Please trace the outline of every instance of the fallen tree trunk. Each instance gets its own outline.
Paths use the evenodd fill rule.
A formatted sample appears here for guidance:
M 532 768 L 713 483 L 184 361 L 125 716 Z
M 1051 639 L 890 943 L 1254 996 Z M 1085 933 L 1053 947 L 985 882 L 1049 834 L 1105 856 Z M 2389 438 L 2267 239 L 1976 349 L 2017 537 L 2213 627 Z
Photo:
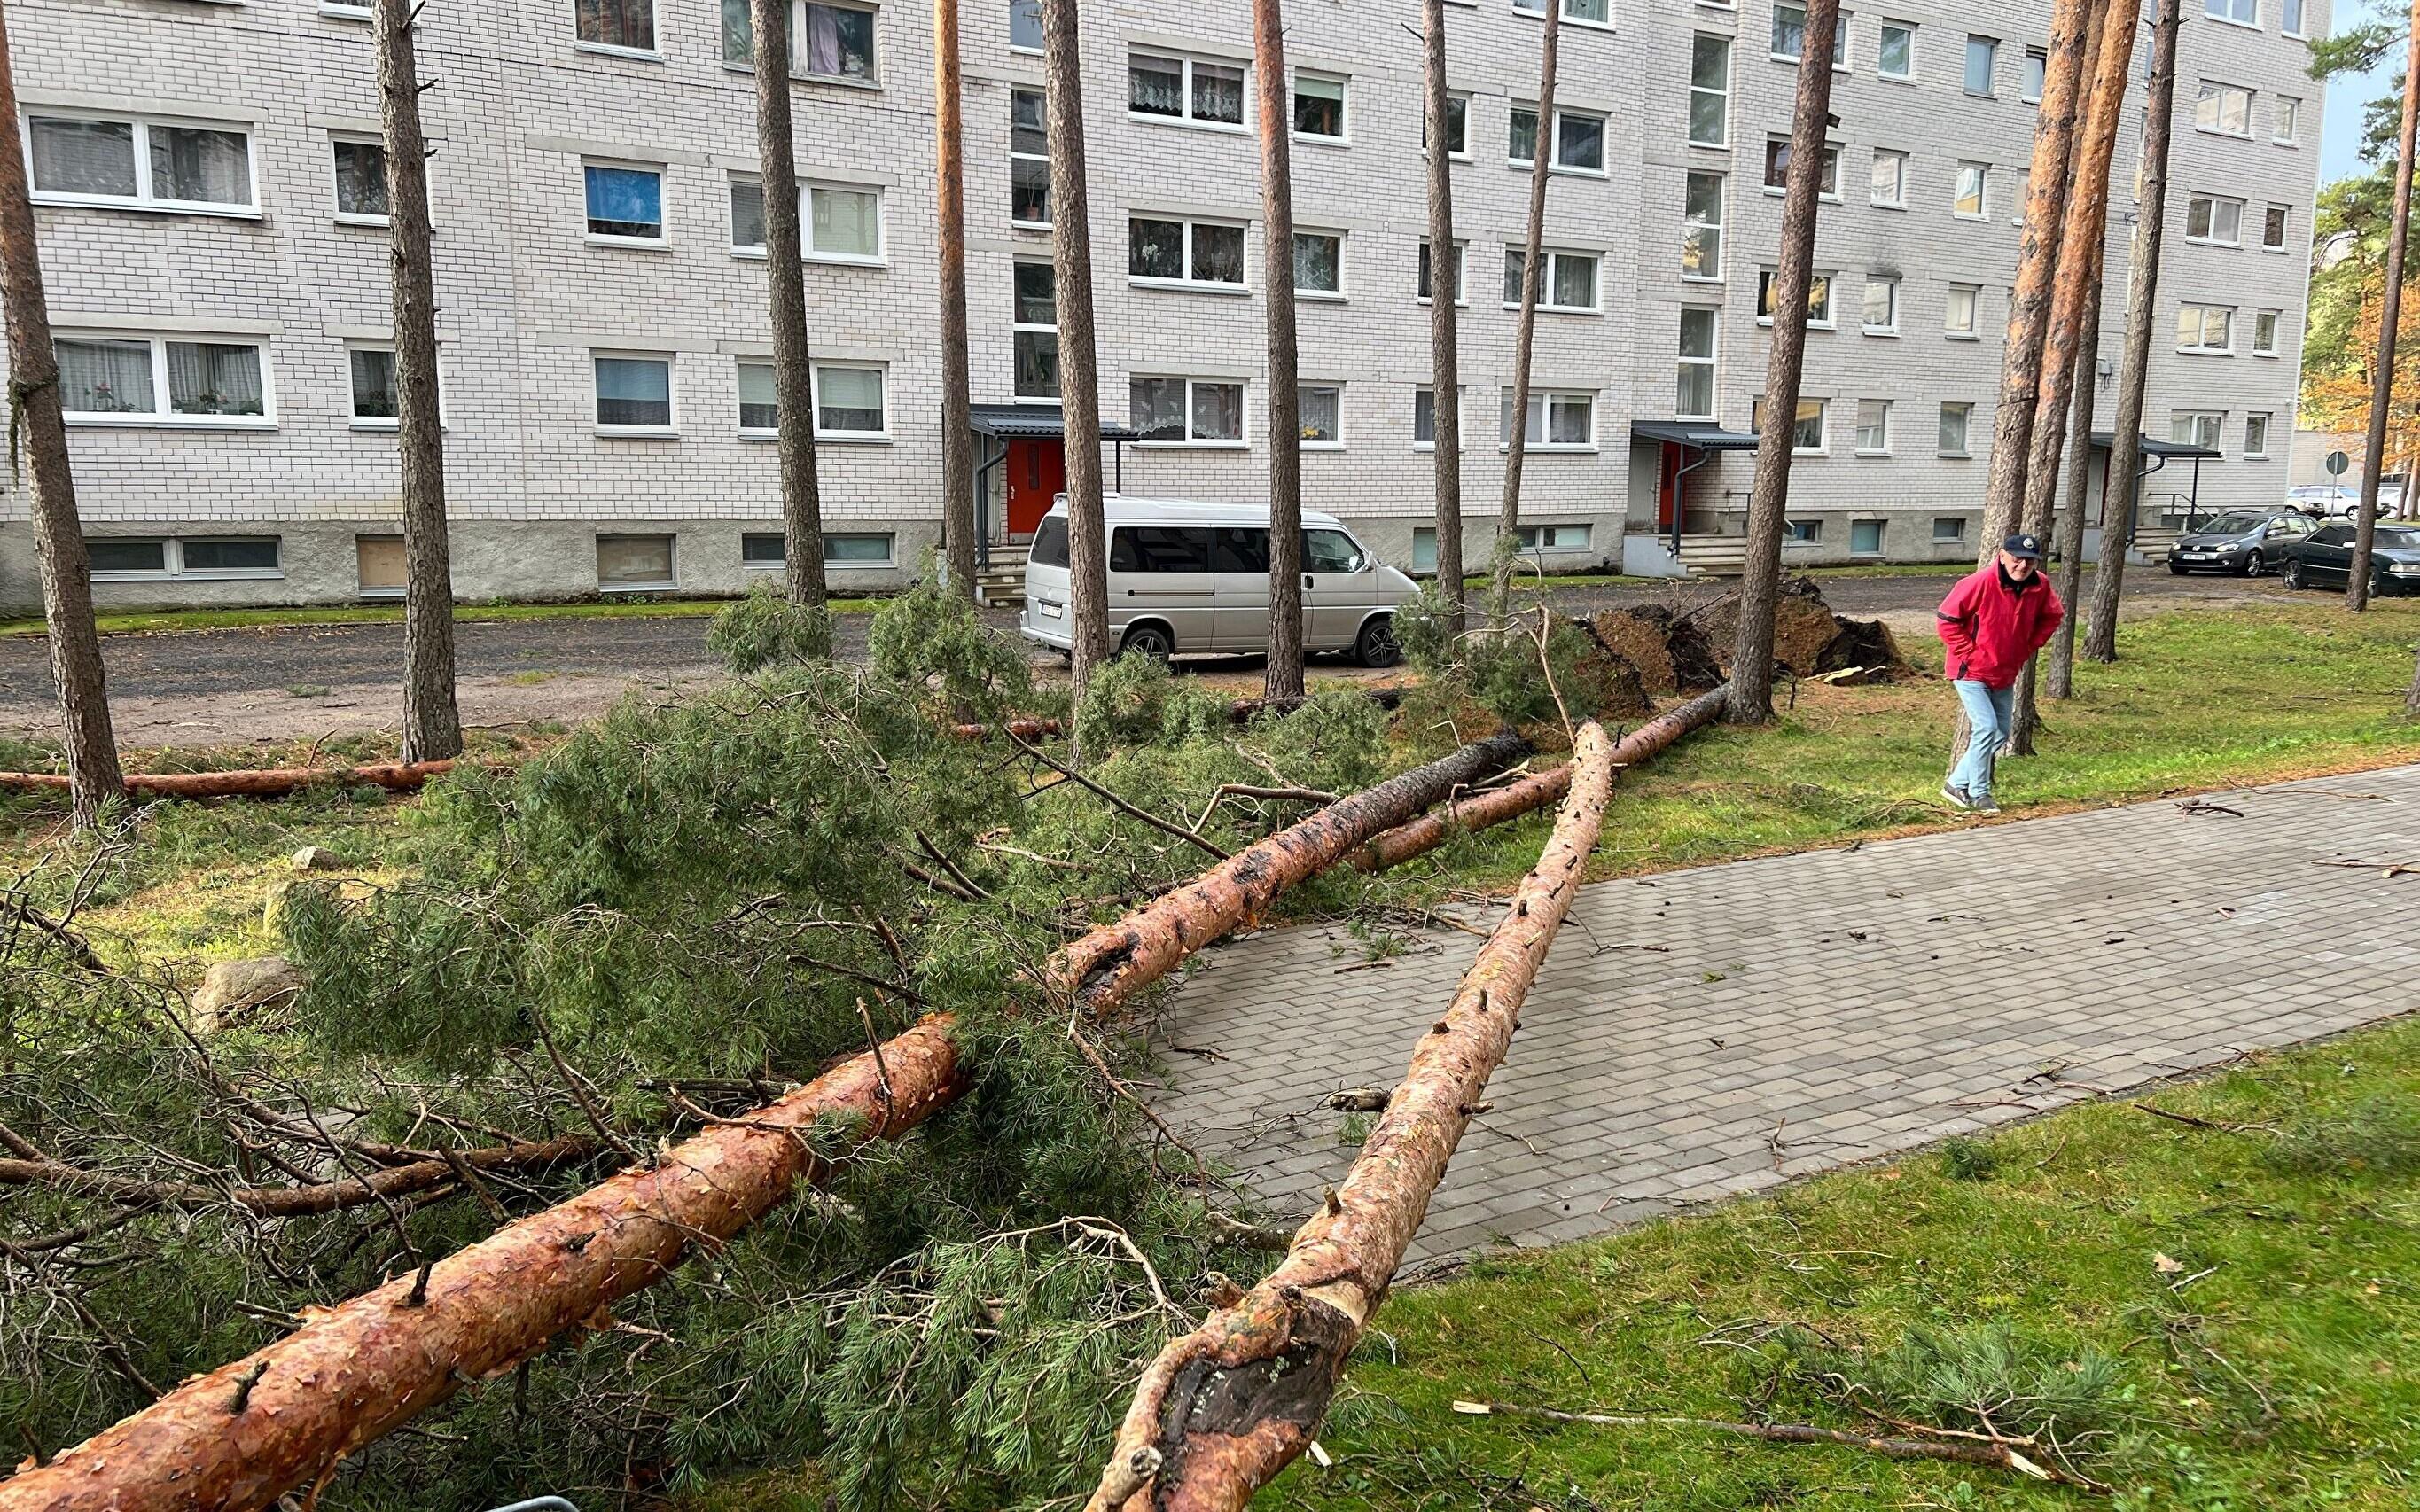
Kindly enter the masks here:
M 194 773 L 128 774 L 124 783 L 131 796 L 199 798 L 239 796 L 284 796 L 310 785 L 333 783 L 349 786 L 374 786 L 398 792 L 414 791 L 456 765 L 452 759 L 412 764 L 383 764 L 344 768 L 271 768 Z M 0 772 L 0 791 L 68 792 L 70 779 L 60 775 L 25 772 Z
M 1280 892 L 1346 858 L 1373 837 L 1412 818 L 1455 791 L 1518 760 L 1528 748 L 1521 736 L 1507 733 L 1460 748 L 1450 755 L 1335 803 L 1222 862 L 1202 877 L 1071 943 L 1057 958 L 1047 980 L 1092 1017 L 1162 976 L 1193 951 L 1258 918 Z
M 1145 1372 L 1123 1422 L 1110 1463 L 1087 1506 L 1093 1512 L 1233 1512 L 1306 1449 L 1326 1410 L 1349 1355 L 1383 1298 L 1492 1072 L 1508 1051 L 1527 994 L 1576 890 L 1598 835 L 1613 779 L 1613 743 L 1593 721 L 1581 730 L 1573 763 L 1572 790 L 1536 867 L 1523 881 L 1511 908 L 1464 978 L 1452 1005 L 1420 1041 L 1406 1074 L 1344 1181 L 1295 1235 L 1290 1254 L 1258 1287 L 1164 1350 Z
M 1563 765 L 1461 802 L 1449 797 L 1443 806 L 1373 839 L 1353 859 L 1363 872 L 1379 872 L 1434 850 L 1456 835 L 1492 826 L 1560 801 L 1569 791 L 1570 766 Z M 1615 744 L 1612 756 L 1617 779 L 1621 769 L 1645 764 L 1683 736 L 1720 717 L 1730 692 L 1727 683 L 1653 718 Z
M 1027 740 L 1063 733 L 1063 721 L 1054 717 L 1021 717 L 1006 721 L 1005 729 L 1015 737 Z M 1283 710 L 1300 706 L 1304 699 L 1269 700 L 1264 697 L 1235 701 L 1229 708 L 1229 717 L 1234 723 L 1246 722 L 1257 714 L 1272 708 Z M 1399 706 L 1409 689 L 1409 685 L 1380 685 L 1362 690 L 1382 707 L 1391 710 Z M 998 734 L 1002 727 L 993 723 L 960 723 L 952 728 L 958 738 L 972 740 L 988 739 Z

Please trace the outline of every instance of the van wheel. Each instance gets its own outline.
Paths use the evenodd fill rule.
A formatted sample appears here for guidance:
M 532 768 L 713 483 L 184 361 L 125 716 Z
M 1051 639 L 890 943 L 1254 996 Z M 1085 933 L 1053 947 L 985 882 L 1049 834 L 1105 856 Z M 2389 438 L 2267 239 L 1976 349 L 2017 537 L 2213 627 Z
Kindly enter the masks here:
M 1145 624 L 1130 628 L 1120 646 L 1120 655 L 1140 655 L 1164 663 L 1171 659 L 1174 652 L 1172 638 L 1168 630 L 1155 624 Z
M 1357 663 L 1365 668 L 1381 669 L 1394 667 L 1401 660 L 1401 653 L 1393 633 L 1390 615 L 1373 619 L 1363 626 L 1357 640 L 1355 650 Z

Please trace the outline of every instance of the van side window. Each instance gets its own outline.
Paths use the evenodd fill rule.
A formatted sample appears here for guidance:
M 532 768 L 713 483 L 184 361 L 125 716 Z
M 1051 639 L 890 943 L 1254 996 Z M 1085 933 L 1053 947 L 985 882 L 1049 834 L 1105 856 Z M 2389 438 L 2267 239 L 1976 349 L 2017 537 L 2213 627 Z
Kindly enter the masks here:
M 1122 526 L 1113 531 L 1109 569 L 1117 572 L 1157 573 L 1206 573 L 1210 571 L 1210 530 L 1205 527 Z
M 1035 564 L 1064 569 L 1069 563 L 1068 521 L 1064 516 L 1047 516 L 1038 524 L 1030 550 L 1030 561 Z
M 1266 573 L 1269 569 L 1269 532 L 1265 528 L 1218 527 L 1214 532 L 1213 570 L 1221 573 Z
M 1362 553 L 1352 538 L 1338 531 L 1323 529 L 1304 531 L 1303 568 L 1306 572 L 1347 574 L 1357 572 L 1362 564 Z

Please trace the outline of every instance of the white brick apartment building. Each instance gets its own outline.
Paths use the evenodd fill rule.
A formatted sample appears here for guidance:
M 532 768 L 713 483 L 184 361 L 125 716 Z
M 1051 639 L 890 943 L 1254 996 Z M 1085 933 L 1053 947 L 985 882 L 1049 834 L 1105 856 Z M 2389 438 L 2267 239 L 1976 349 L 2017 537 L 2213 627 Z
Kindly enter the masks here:
M 374 67 L 365 4 L 338 0 L 7 0 L 83 509 L 102 604 L 344 601 L 393 593 L 400 572 Z M 735 591 L 780 561 L 779 516 L 745 0 L 433 0 L 422 17 L 456 582 L 464 597 Z M 1768 145 L 1789 123 L 1797 7 L 1767 0 L 1567 0 L 1547 244 L 1525 513 L 1553 564 L 1654 563 L 1676 491 L 1687 532 L 1738 531 L 1750 459 L 1665 443 L 1674 424 L 1745 431 L 1765 364 L 1757 285 L 1778 239 Z M 1882 0 L 1846 19 L 1837 186 L 1818 233 L 1830 305 L 1807 349 L 1807 454 L 1793 471 L 1794 560 L 1971 555 L 2033 122 L 2027 54 L 2045 40 L 2048 0 L 1976 11 L 1932 0 Z M 1247 5 L 1098 3 L 1083 23 L 1104 414 L 1144 434 L 1112 459 L 1127 492 L 1250 499 L 1265 479 L 1264 269 Z M 901 582 L 938 534 L 940 499 L 929 13 L 913 4 L 798 0 L 793 32 L 829 557 L 839 590 Z M 1418 7 L 1406 0 L 1295 0 L 1288 12 L 1297 224 L 1309 241 L 1297 260 L 1309 505 L 1342 516 L 1394 562 L 1425 567 L 1432 550 Z M 2286 488 L 2321 101 L 2300 39 L 2325 26 L 2317 0 L 2189 0 L 2148 433 L 2207 444 L 2200 507 L 2274 501 Z M 1025 531 L 1058 482 L 1041 84 L 1030 4 L 976 0 L 964 16 L 973 393 L 991 532 Z M 1455 167 L 1470 551 L 1483 561 L 1495 509 L 1512 325 L 1504 261 L 1523 232 L 1541 0 L 1449 5 L 1450 82 L 1464 113 Z M 24 497 L 0 495 L 0 607 L 39 602 Z M 2104 354 L 2114 374 L 2125 290 L 2126 228 L 2113 224 Z M 2148 486 L 2184 493 L 2192 463 L 2177 461 Z M 2136 156 L 2131 123 L 2118 163 L 2120 211 Z

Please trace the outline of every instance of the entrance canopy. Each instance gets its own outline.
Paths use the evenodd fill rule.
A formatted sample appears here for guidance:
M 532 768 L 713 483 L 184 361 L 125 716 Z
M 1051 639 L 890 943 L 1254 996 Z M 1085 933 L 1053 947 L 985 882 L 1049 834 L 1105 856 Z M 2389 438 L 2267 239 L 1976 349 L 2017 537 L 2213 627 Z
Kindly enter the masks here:
M 1676 444 L 1702 451 L 1754 451 L 1758 445 L 1758 438 L 1752 434 L 1729 431 L 1711 422 L 1670 420 L 1634 420 L 1631 424 L 1632 440 Z
M 2145 436 L 2140 439 L 2141 451 L 2147 456 L 2197 460 L 2223 458 L 2224 454 L 2216 450 L 2185 443 L 2160 440 Z M 2094 447 L 2108 449 L 2114 445 L 2115 434 L 2109 431 L 2095 431 L 2090 438 Z
M 973 405 L 970 407 L 970 426 L 976 433 L 1001 440 L 1064 440 L 1065 421 L 1061 408 L 1054 405 L 1009 404 L 1005 405 Z M 1099 432 L 1104 441 L 1130 441 L 1141 440 L 1140 434 L 1130 427 L 1103 423 Z

